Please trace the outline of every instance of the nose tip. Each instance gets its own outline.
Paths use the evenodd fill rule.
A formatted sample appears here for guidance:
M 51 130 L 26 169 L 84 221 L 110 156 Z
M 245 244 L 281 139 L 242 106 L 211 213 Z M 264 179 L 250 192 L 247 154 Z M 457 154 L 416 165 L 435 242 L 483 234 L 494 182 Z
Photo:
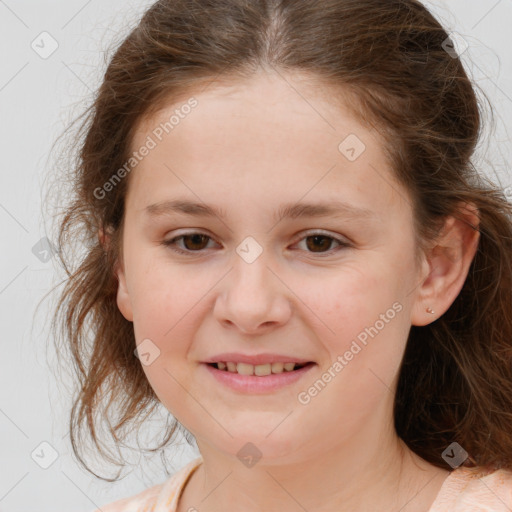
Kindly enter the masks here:
M 258 334 L 263 330 L 268 330 L 279 323 L 275 321 L 265 321 L 261 322 L 257 321 L 251 322 L 246 320 L 243 323 L 241 319 L 237 322 L 226 318 L 223 322 L 226 326 L 231 327 L 235 327 L 243 334 L 249 335 Z
M 289 319 L 291 310 L 289 299 L 286 295 L 286 288 L 280 286 L 280 282 L 267 267 L 263 261 L 256 261 L 251 264 L 241 261 L 239 266 L 231 276 L 222 283 L 223 291 L 219 294 L 215 306 L 215 315 L 225 326 L 231 328 L 235 326 L 243 333 L 249 335 L 256 334 L 275 328 Z

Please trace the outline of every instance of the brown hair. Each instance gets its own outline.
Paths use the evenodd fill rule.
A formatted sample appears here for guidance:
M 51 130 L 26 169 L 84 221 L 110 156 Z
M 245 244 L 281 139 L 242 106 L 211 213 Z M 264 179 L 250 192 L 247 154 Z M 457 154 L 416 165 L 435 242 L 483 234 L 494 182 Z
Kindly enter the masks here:
M 462 291 L 445 314 L 429 325 L 411 329 L 399 377 L 394 413 L 397 433 L 415 453 L 435 465 L 449 470 L 441 453 L 456 440 L 478 465 L 493 465 L 512 469 L 512 386 L 511 363 L 512 331 L 512 209 L 501 189 L 477 172 L 471 160 L 481 133 L 481 104 L 459 58 L 444 49 L 448 33 L 418 0 L 160 0 L 152 6 L 114 52 L 101 84 L 69 149 L 75 157 L 68 180 L 74 196 L 59 220 L 58 244 L 60 258 L 68 276 L 53 319 L 56 344 L 62 333 L 61 353 L 69 349 L 80 386 L 71 410 L 70 433 L 74 453 L 86 469 L 92 472 L 81 456 L 80 434 L 84 426 L 101 454 L 116 465 L 124 464 L 103 451 L 97 429 L 100 408 L 116 447 L 122 442 L 125 429 L 140 425 L 159 403 L 135 355 L 134 326 L 121 315 L 116 303 L 117 281 L 113 268 L 120 255 L 125 197 L 129 179 L 122 179 L 101 199 L 95 194 L 130 157 L 132 137 L 139 122 L 164 105 L 187 96 L 207 82 L 250 77 L 261 68 L 272 68 L 280 72 L 303 72 L 322 81 L 327 86 L 354 95 L 354 107 L 361 119 L 378 127 L 386 141 L 394 173 L 412 197 L 418 247 L 422 249 L 437 236 L 445 216 L 457 215 L 459 204 L 471 202 L 479 209 L 481 238 Z M 70 270 L 63 251 L 78 241 L 86 242 L 86 253 L 75 268 Z M 166 446 L 181 425 L 173 419 L 161 444 L 154 451 Z M 105 249 L 98 239 L 98 229 L 110 229 L 113 239 Z

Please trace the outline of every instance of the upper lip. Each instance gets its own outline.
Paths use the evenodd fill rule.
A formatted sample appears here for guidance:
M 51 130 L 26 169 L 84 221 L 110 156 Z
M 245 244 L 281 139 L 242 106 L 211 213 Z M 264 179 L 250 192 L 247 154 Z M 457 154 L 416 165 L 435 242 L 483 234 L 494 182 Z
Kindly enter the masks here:
M 258 365 L 281 362 L 284 363 L 294 363 L 303 364 L 313 362 L 310 360 L 304 359 L 294 356 L 290 356 L 277 354 L 265 353 L 254 355 L 249 355 L 238 353 L 221 353 L 203 361 L 205 363 L 232 362 L 239 362 L 254 365 Z

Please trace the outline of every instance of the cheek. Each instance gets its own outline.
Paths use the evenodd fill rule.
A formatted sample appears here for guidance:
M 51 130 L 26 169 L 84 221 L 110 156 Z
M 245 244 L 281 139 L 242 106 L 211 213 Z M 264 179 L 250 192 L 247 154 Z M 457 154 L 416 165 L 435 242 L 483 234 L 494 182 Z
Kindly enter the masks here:
M 362 271 L 354 265 L 350 266 L 346 265 L 340 267 L 339 272 L 325 272 L 323 276 L 318 274 L 305 279 L 301 277 L 294 286 L 294 292 L 309 309 L 313 313 L 324 322 L 327 330 L 346 332 L 346 328 L 352 324 L 362 320 L 368 320 L 376 309 L 387 300 L 386 293 L 387 285 L 384 280 L 381 273 L 376 272 Z
M 210 287 L 205 281 L 198 278 L 197 272 L 192 272 L 192 267 L 178 266 L 161 257 L 141 257 L 134 263 L 131 295 L 134 312 L 134 320 L 135 328 L 140 330 L 146 337 L 150 331 L 157 338 L 166 337 L 179 326 L 180 320 L 190 314 L 197 303 Z
M 193 399 L 183 390 L 189 388 L 190 368 L 186 361 L 198 324 L 194 306 L 199 307 L 196 296 L 186 292 L 186 288 L 175 282 L 168 283 L 161 280 L 147 280 L 139 290 L 134 313 L 134 331 L 137 343 L 146 346 L 151 358 L 149 364 L 142 363 L 144 357 L 141 357 L 142 368 L 150 384 L 158 398 L 173 415 L 178 416 L 185 426 L 189 425 L 190 418 L 200 414 Z
M 398 358 L 403 347 L 403 339 L 407 337 L 407 331 L 404 295 L 401 290 L 399 276 L 393 274 L 391 266 L 386 266 L 376 261 L 366 264 L 364 270 L 355 266 L 344 266 L 343 271 L 334 277 L 330 275 L 325 278 L 313 278 L 297 283 L 295 291 L 307 307 L 302 309 L 308 316 L 307 322 L 315 329 L 315 336 L 319 338 L 328 351 L 332 361 L 339 355 L 343 355 L 347 350 L 359 351 L 353 344 L 355 340 L 362 348 L 353 359 L 358 359 L 362 364 L 364 360 L 384 357 L 390 364 Z M 377 340 L 383 340 L 378 342 L 378 350 L 367 350 L 371 344 L 375 345 Z
M 156 392 L 160 389 L 166 389 L 170 395 L 179 394 L 181 389 L 178 382 L 183 383 L 187 381 L 189 368 L 185 363 L 190 357 L 190 351 L 205 316 L 212 308 L 212 289 L 218 280 L 218 272 L 206 271 L 200 273 L 190 265 L 174 266 L 167 261 L 158 261 L 154 257 L 151 266 L 141 264 L 140 269 L 150 269 L 134 274 L 134 309 L 134 329 L 137 345 L 149 339 L 148 345 L 158 356 L 151 365 L 145 366 L 144 370 Z

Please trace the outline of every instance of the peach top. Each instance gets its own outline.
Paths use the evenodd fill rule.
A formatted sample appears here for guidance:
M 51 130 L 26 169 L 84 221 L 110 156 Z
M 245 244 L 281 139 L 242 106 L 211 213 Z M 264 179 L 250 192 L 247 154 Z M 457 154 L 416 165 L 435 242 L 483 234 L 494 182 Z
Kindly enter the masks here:
M 471 468 L 462 466 L 450 472 L 428 512 L 512 512 L 512 471 L 502 469 L 496 470 L 487 470 L 481 467 Z M 198 457 L 189 463 L 163 483 L 154 486 L 134 496 L 122 499 L 104 506 L 93 512 L 176 512 L 178 500 L 185 485 L 192 473 L 202 462 L 202 457 Z

